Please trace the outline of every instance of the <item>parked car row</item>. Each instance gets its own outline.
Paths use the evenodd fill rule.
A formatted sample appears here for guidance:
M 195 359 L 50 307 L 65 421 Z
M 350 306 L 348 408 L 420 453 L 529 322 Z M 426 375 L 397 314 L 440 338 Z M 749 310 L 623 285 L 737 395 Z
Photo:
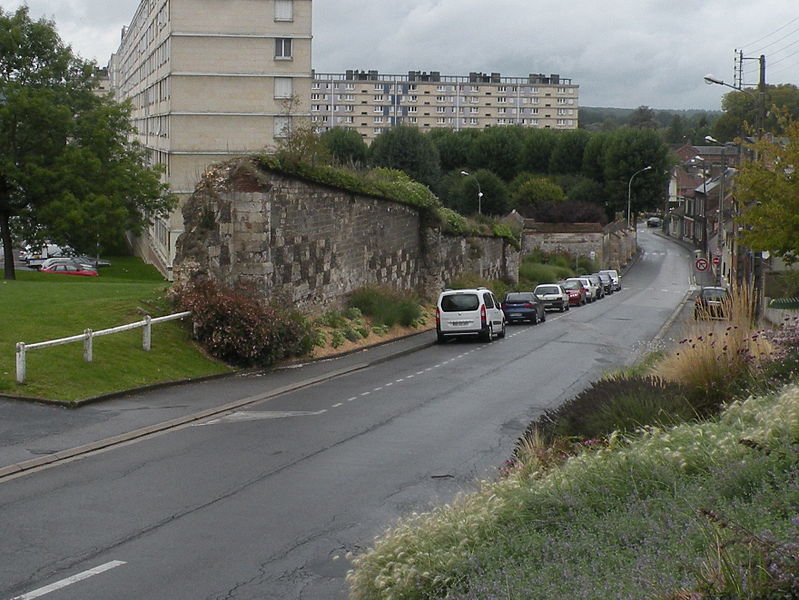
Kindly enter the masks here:
M 100 266 L 110 266 L 110 262 L 78 253 L 72 248 L 68 246 L 61 247 L 55 244 L 46 243 L 39 246 L 26 245 L 20 253 L 20 259 L 25 262 L 28 267 L 39 270 L 44 273 L 54 273 L 87 276 L 99 276 L 97 271 Z
M 450 338 L 463 337 L 475 337 L 490 342 L 496 337 L 504 338 L 507 324 L 517 322 L 540 323 L 546 321 L 546 310 L 568 311 L 571 306 L 579 306 L 599 299 L 621 289 L 620 275 L 614 270 L 606 270 L 598 273 L 571 278 L 559 283 L 538 285 L 532 292 L 526 291 L 511 292 L 506 295 L 504 302 L 499 302 L 491 290 L 484 288 L 445 290 L 439 296 L 436 308 L 436 324 L 437 339 L 440 344 Z

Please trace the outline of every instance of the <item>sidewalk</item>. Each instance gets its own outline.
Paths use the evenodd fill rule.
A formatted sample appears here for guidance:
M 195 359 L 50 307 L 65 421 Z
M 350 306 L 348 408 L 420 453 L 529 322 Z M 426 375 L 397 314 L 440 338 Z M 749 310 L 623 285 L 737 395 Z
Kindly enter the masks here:
M 162 387 L 142 392 L 133 391 L 110 402 L 99 402 L 87 405 L 77 410 L 57 406 L 10 400 L 0 402 L 0 478 L 188 423 L 325 381 L 435 344 L 436 332 L 428 330 L 396 341 L 360 350 L 340 357 L 307 362 L 259 372 L 250 372 L 202 381 Z

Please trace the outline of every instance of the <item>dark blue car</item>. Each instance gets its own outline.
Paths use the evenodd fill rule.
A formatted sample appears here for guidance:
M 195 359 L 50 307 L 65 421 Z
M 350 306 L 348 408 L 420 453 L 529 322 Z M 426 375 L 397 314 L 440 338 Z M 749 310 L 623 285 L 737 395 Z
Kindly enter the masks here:
M 512 292 L 507 294 L 505 300 L 501 306 L 503 312 L 508 323 L 517 322 L 528 321 L 535 324 L 546 320 L 546 314 L 543 302 L 538 299 L 533 292 Z

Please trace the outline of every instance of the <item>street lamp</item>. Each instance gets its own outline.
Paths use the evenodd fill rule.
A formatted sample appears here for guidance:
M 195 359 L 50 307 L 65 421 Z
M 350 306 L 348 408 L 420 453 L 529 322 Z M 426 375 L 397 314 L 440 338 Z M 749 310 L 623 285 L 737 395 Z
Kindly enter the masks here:
M 480 183 L 476 176 L 473 175 L 466 171 L 461 171 L 460 174 L 466 177 L 472 177 L 477 184 L 478 190 L 478 214 L 480 215 L 482 214 L 481 209 L 481 203 L 483 195 L 481 188 Z
M 634 178 L 639 174 L 645 171 L 651 170 L 653 168 L 651 165 L 643 168 L 635 172 L 630 178 L 628 184 L 628 191 L 627 214 L 627 227 L 630 228 L 631 214 L 631 185 Z

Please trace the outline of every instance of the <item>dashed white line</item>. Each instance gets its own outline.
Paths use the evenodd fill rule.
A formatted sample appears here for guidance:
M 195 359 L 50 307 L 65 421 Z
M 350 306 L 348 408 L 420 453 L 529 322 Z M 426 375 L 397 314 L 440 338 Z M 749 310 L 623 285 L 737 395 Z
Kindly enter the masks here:
M 363 392 L 359 395 L 362 396 L 367 396 L 371 393 L 368 391 L 364 392 Z
M 353 396 L 355 397 L 351 397 L 347 399 L 347 402 L 351 402 L 357 400 L 357 397 Z
M 86 579 L 122 565 L 127 564 L 123 561 L 117 561 L 115 560 L 77 574 L 36 590 L 15 597 L 10 600 L 32 600 Z
M 343 406 L 343 403 L 339 403 L 332 405 L 332 408 L 337 408 Z

